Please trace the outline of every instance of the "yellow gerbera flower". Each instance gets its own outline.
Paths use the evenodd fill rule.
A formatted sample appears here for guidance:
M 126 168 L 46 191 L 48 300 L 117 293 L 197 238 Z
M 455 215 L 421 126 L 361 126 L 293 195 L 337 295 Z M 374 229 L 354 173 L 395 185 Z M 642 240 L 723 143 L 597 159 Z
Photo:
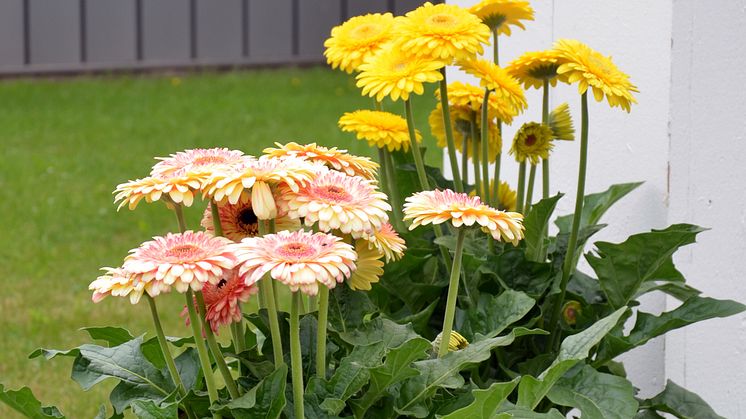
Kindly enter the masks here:
M 375 179 L 376 175 L 376 171 L 379 165 L 367 157 L 355 156 L 347 153 L 347 150 L 339 149 L 335 147 L 329 148 L 314 143 L 303 145 L 294 142 L 290 142 L 284 145 L 280 143 L 274 143 L 278 148 L 266 148 L 262 151 L 272 157 L 279 157 L 288 156 L 295 157 L 322 164 L 331 169 L 343 172 L 349 176 L 359 176 L 369 179 Z
M 548 126 L 534 122 L 530 122 L 522 125 L 515 135 L 510 151 L 515 157 L 518 162 L 523 162 L 528 159 L 531 164 L 537 164 L 540 159 L 547 159 L 550 151 L 553 147 L 552 141 L 553 135 L 552 131 Z
M 526 109 L 527 104 L 523 90 L 516 79 L 509 75 L 507 71 L 490 61 L 482 59 L 475 59 L 461 62 L 460 65 L 461 69 L 467 73 L 479 78 L 481 87 L 492 90 L 491 96 L 495 96 L 497 100 L 508 103 L 515 109 L 514 116 Z
M 439 224 L 449 221 L 456 227 L 477 225 L 482 227 L 482 231 L 491 234 L 495 240 L 503 240 L 516 245 L 523 237 L 523 215 L 513 212 L 500 211 L 482 203 L 478 196 L 471 197 L 464 193 L 457 193 L 451 190 L 421 191 L 406 198 L 404 208 L 404 221 L 411 220 L 410 231 L 420 225 Z
M 473 158 L 473 148 L 471 145 L 471 137 L 470 126 L 472 109 L 459 106 L 452 106 L 450 110 L 451 123 L 454 128 L 453 132 L 454 136 L 454 142 L 457 149 L 463 150 L 465 139 L 467 142 L 467 158 Z M 429 116 L 428 120 L 432 135 L 436 138 L 437 144 L 440 148 L 445 148 L 447 143 L 445 133 L 442 109 L 439 102 Z M 497 124 L 493 121 L 489 121 L 488 144 L 489 161 L 493 163 L 502 150 L 502 139 Z M 478 141 L 481 140 L 481 119 L 476 115 L 477 127 L 476 133 Z M 481 146 L 478 151 L 481 153 Z
M 522 20 L 534 20 L 534 12 L 528 1 L 508 0 L 483 0 L 470 8 L 469 11 L 479 17 L 491 30 L 496 31 L 500 34 L 511 35 L 511 30 L 510 26 L 513 25 L 525 30 Z
M 610 58 L 603 55 L 577 40 L 562 39 L 555 43 L 555 48 L 561 56 L 560 65 L 556 72 L 566 77 L 568 83 L 578 83 L 578 89 L 581 94 L 585 93 L 589 87 L 592 88 L 594 98 L 599 102 L 606 98 L 611 107 L 619 106 L 626 111 L 630 111 L 632 103 L 638 103 L 632 95 L 633 92 L 639 92 L 636 86 L 630 82 L 628 75 L 619 70 Z
M 406 120 L 398 115 L 387 112 L 366 110 L 360 110 L 346 113 L 340 118 L 338 123 L 342 131 L 356 133 L 358 139 L 362 140 L 366 140 L 371 147 L 386 148 L 390 151 L 403 149 L 406 153 L 409 148 L 410 142 L 407 124 Z M 417 142 L 421 141 L 421 133 L 417 130 L 415 131 Z
M 448 95 L 450 107 L 459 107 L 468 108 L 477 113 L 479 119 L 481 119 L 481 109 L 484 98 L 484 88 L 456 81 L 448 84 Z M 506 98 L 491 94 L 488 99 L 488 116 L 490 120 L 496 118 L 507 123 L 512 123 L 513 117 L 517 115 L 519 110 Z M 440 90 L 436 89 L 435 94 L 439 98 Z
M 571 115 L 569 109 L 568 103 L 563 103 L 549 113 L 548 124 L 552 131 L 555 140 L 574 141 L 574 132 L 575 132 Z
M 355 71 L 365 60 L 373 55 L 394 38 L 394 25 L 395 19 L 391 13 L 376 13 L 353 17 L 340 25 L 331 29 L 331 37 L 324 42 L 326 60 L 334 69 L 338 68 L 349 73 Z
M 511 188 L 507 182 L 500 181 L 498 189 L 498 199 L 497 208 L 504 211 L 515 211 L 517 202 L 517 192 Z M 494 179 L 491 179 L 489 186 L 489 190 L 493 190 L 494 186 Z M 470 196 L 476 196 L 476 191 L 470 192 Z
M 388 96 L 394 101 L 400 98 L 406 101 L 411 93 L 421 95 L 424 91 L 423 83 L 427 83 L 440 81 L 443 77 L 439 70 L 446 64 L 442 61 L 430 59 L 429 57 L 417 57 L 406 52 L 401 48 L 389 48 L 378 53 L 359 66 L 360 74 L 357 75 L 357 87 L 362 88 L 362 95 L 376 98 L 379 102 Z
M 450 4 L 433 4 L 428 2 L 406 14 L 397 27 L 400 48 L 418 56 L 429 57 L 449 62 L 460 59 L 469 59 L 483 52 L 482 44 L 489 42 L 490 30 L 480 19 L 462 7 Z
M 544 81 L 548 81 L 552 86 L 556 85 L 558 78 L 557 70 L 559 66 L 560 53 L 555 50 L 544 50 L 546 51 L 526 52 L 514 60 L 506 67 L 507 72 L 520 81 L 526 90 L 531 87 L 538 89 L 542 88 Z
M 358 257 L 356 261 L 356 269 L 349 278 L 348 283 L 351 289 L 356 290 L 371 290 L 371 283 L 377 283 L 384 272 L 383 268 L 384 264 L 383 259 L 383 254 L 374 248 L 370 248 L 367 240 L 357 240 L 355 243 L 355 251 Z

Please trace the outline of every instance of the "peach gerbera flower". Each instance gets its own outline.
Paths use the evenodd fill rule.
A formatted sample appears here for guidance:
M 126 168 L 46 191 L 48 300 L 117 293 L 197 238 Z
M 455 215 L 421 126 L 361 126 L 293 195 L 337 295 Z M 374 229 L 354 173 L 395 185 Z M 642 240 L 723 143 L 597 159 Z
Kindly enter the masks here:
M 92 300 L 95 304 L 99 302 L 109 295 L 119 297 L 129 297 L 131 303 L 134 304 L 138 303 L 144 292 L 148 292 L 149 295 L 154 296 L 160 293 L 159 284 L 152 282 L 148 283 L 136 280 L 131 273 L 121 268 L 105 267 L 101 269 L 107 273 L 100 276 L 89 285 L 89 290 L 93 290 Z
M 386 202 L 388 196 L 377 190 L 374 182 L 358 176 L 348 176 L 344 173 L 323 169 L 315 179 L 301 187 L 296 191 L 282 191 L 279 202 L 282 209 L 287 211 L 288 215 L 293 218 L 304 218 L 306 226 L 311 226 L 316 222 L 321 231 L 327 232 L 338 230 L 345 234 L 350 234 L 355 238 L 365 237 L 380 229 L 388 220 L 387 212 L 393 208 Z
M 213 332 L 217 333 L 220 326 L 229 324 L 233 322 L 240 322 L 242 319 L 242 313 L 240 307 L 240 303 L 249 301 L 250 296 L 258 293 L 258 288 L 255 284 L 247 285 L 239 275 L 237 269 L 227 270 L 217 284 L 206 283 L 202 291 L 206 308 L 206 313 L 205 318 L 208 321 Z M 186 306 L 181 314 L 184 318 L 187 314 Z M 186 322 L 189 326 L 189 320 L 187 316 Z
M 226 245 L 232 243 L 228 239 L 221 237 L 214 237 L 204 232 L 197 232 L 188 231 L 178 234 L 169 233 L 164 237 L 154 237 L 152 241 L 145 242 L 135 249 L 131 250 L 124 262 L 123 268 L 132 274 L 134 282 L 142 282 L 157 292 L 170 290 L 172 286 L 179 292 L 185 292 L 190 288 L 196 291 L 201 290 L 206 283 L 216 284 L 223 276 L 225 272 L 233 268 L 235 264 L 235 258 Z M 149 285 L 152 281 L 156 284 Z
M 400 259 L 403 255 L 406 248 L 404 239 L 399 236 L 390 223 L 385 223 L 379 230 L 375 230 L 371 235 L 366 238 L 369 243 L 369 248 L 374 248 L 380 253 L 385 256 L 387 262 Z
M 244 238 L 258 236 L 259 220 L 252 207 L 251 201 L 246 201 L 240 201 L 234 205 L 227 202 L 218 205 L 219 216 L 224 236 L 236 243 Z M 280 211 L 275 220 L 275 227 L 277 231 L 288 230 L 296 230 L 300 228 L 300 221 L 289 217 L 284 212 Z M 205 210 L 201 222 L 201 226 L 209 233 L 214 234 L 214 226 L 211 208 L 208 206 Z
M 493 208 L 481 202 L 479 197 L 471 197 L 464 193 L 457 193 L 451 190 L 435 190 L 419 192 L 407 198 L 404 207 L 404 220 L 412 220 L 410 231 L 420 225 L 437 224 L 449 221 L 456 227 L 479 225 L 495 239 L 510 242 L 515 246 L 523 237 L 523 215 L 513 212 L 504 212 Z
M 339 149 L 335 147 L 329 148 L 314 143 L 303 145 L 294 142 L 290 142 L 284 145 L 278 142 L 274 144 L 278 147 L 276 148 L 266 148 L 263 150 L 268 156 L 275 157 L 284 157 L 289 156 L 306 159 L 316 163 L 321 163 L 334 170 L 343 172 L 350 176 L 361 176 L 367 179 L 374 179 L 378 165 L 369 158 L 356 156 L 348 154 L 347 150 Z
M 239 273 L 246 283 L 252 284 L 259 280 L 267 273 L 273 278 L 289 286 L 293 292 L 300 290 L 309 295 L 317 295 L 319 283 L 331 289 L 348 278 L 356 268 L 355 262 L 357 255 L 351 246 L 345 243 L 339 238 L 329 234 L 300 231 L 293 232 L 283 231 L 275 234 L 245 239 L 231 247 L 237 258 Z
M 245 202 L 250 199 L 255 215 L 262 220 L 277 218 L 277 209 L 271 187 L 287 186 L 292 190 L 297 190 L 299 186 L 313 178 L 315 171 L 314 167 L 302 159 L 291 157 L 278 158 L 263 156 L 261 158 L 248 161 L 243 165 L 230 172 L 224 172 L 213 175 L 204 187 L 204 196 L 210 196 L 216 202 L 221 203 L 226 201 L 234 205 L 241 200 Z
M 180 204 L 188 207 L 192 205 L 196 191 L 199 191 L 202 185 L 202 178 L 191 174 L 187 174 L 182 176 L 152 176 L 123 183 L 117 186 L 115 190 L 115 203 L 121 201 L 118 206 L 117 210 L 121 209 L 126 204 L 130 210 L 134 210 L 142 199 L 149 203 L 164 199 L 169 205 L 172 203 Z
M 226 148 L 212 148 L 210 149 L 190 149 L 180 152 L 172 154 L 165 158 L 159 157 L 160 162 L 153 166 L 150 176 L 157 176 L 168 177 L 176 175 L 184 175 L 185 173 L 196 174 L 200 174 L 208 176 L 215 172 L 225 170 L 229 170 L 243 164 L 251 157 L 238 150 L 230 150 Z

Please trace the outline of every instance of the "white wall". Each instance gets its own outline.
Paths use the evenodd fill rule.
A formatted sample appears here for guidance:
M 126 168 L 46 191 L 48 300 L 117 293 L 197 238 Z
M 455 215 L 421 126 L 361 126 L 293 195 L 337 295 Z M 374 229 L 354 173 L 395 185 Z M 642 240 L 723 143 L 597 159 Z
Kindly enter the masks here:
M 700 236 L 700 242 L 681 251 L 676 262 L 691 284 L 710 296 L 746 301 L 746 283 L 742 280 L 746 262 L 746 126 L 746 0 L 720 0 L 708 2 L 693 0 L 616 0 L 612 1 L 546 0 L 532 2 L 537 19 L 507 38 L 501 37 L 500 61 L 505 64 L 525 51 L 549 48 L 553 39 L 575 38 L 612 57 L 641 90 L 630 114 L 591 100 L 588 192 L 599 191 L 614 183 L 644 180 L 645 184 L 611 209 L 605 220 L 613 223 L 598 235 L 595 240 L 621 241 L 631 234 L 684 221 L 714 228 Z M 711 320 L 654 341 L 626 357 L 629 376 L 645 397 L 659 392 L 668 377 L 703 396 L 722 415 L 729 418 L 746 417 L 746 318 L 746 314 L 724 319 Z M 572 211 L 576 183 L 578 144 L 560 143 L 552 155 L 552 188 L 567 194 L 557 210 L 564 214 Z M 540 97 L 537 91 L 529 91 L 530 110 L 504 131 L 505 154 L 516 129 L 527 120 L 540 120 Z M 567 100 L 579 126 L 579 98 L 574 87 L 560 86 L 552 91 L 551 102 L 555 106 Z M 656 313 L 676 306 L 661 295 L 654 295 L 643 303 L 642 310 Z M 503 163 L 503 177 L 516 184 L 517 165 Z M 469 80 L 455 71 L 449 75 L 450 80 Z M 455 0 L 456 5 L 470 6 L 475 0 Z

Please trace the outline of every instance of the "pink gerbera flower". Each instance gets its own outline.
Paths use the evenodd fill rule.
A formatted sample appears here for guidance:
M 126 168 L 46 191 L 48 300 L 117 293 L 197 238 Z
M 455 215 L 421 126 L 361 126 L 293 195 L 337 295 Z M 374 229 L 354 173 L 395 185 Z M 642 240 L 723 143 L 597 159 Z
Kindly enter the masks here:
M 250 296 L 258 293 L 258 287 L 254 284 L 248 285 L 239 277 L 237 268 L 226 272 L 217 284 L 206 283 L 202 291 L 206 308 L 206 319 L 209 323 L 212 330 L 217 333 L 219 327 L 234 322 L 240 322 L 242 319 L 242 313 L 240 307 L 240 303 L 249 301 Z M 185 307 L 181 315 L 183 317 L 187 315 L 187 308 Z M 187 318 L 187 326 L 190 320 Z
M 136 249 L 131 250 L 122 267 L 133 275 L 133 279 L 148 284 L 153 281 L 159 285 L 152 287 L 159 292 L 169 290 L 173 286 L 179 292 L 185 292 L 190 288 L 196 291 L 201 290 L 206 283 L 217 284 L 226 272 L 235 266 L 235 257 L 227 246 L 231 243 L 228 239 L 221 237 L 214 237 L 204 232 L 196 232 L 188 231 L 180 234 L 168 234 L 164 237 L 156 237 L 151 241 L 146 242 Z
M 156 158 L 161 161 L 154 166 L 151 172 L 151 176 L 171 177 L 172 176 L 181 176 L 188 173 L 210 175 L 219 171 L 230 170 L 244 164 L 250 157 L 238 150 L 230 150 L 226 148 L 213 148 L 209 149 L 191 149 L 172 154 L 168 157 L 164 158 Z
M 161 291 L 159 283 L 153 282 L 145 282 L 137 280 L 133 274 L 121 268 L 116 268 L 104 267 L 105 274 L 100 276 L 89 285 L 89 290 L 93 290 L 92 301 L 96 304 L 108 296 L 123 297 L 129 297 L 131 304 L 137 304 L 145 291 L 152 296 L 158 295 Z
M 239 275 L 250 285 L 261 279 L 266 273 L 270 273 L 271 277 L 289 286 L 293 292 L 300 290 L 309 295 L 317 295 L 319 283 L 331 289 L 349 277 L 356 267 L 355 262 L 357 255 L 351 246 L 345 243 L 339 238 L 329 234 L 299 231 L 293 232 L 284 231 L 274 234 L 245 239 L 231 247 L 238 261 Z

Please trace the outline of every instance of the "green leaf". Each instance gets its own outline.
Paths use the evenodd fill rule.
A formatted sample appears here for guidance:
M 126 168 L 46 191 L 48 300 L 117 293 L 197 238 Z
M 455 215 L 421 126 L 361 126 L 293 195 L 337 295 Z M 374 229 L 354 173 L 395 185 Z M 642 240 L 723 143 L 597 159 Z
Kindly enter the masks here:
M 18 390 L 5 390 L 4 386 L 0 383 L 0 401 L 6 404 L 11 408 L 28 418 L 35 419 L 43 419 L 52 418 L 59 419 L 64 417 L 57 407 L 50 406 L 42 406 L 40 401 L 36 398 L 28 387 L 23 387 Z
M 219 405 L 212 408 L 213 411 L 219 413 L 226 413 L 230 412 L 236 419 L 252 419 L 256 418 L 273 419 L 279 418 L 286 404 L 285 390 L 287 379 L 288 367 L 283 364 L 262 380 L 254 387 L 245 394 L 237 399 L 233 400 L 226 404 Z
M 682 419 L 725 419 L 719 415 L 698 395 L 679 386 L 671 380 L 668 380 L 665 388 L 662 392 L 651 399 L 642 402 L 641 407 L 671 414 Z
M 539 263 L 527 260 L 523 250 L 511 247 L 496 258 L 490 260 L 482 266 L 481 270 L 484 274 L 496 276 L 498 281 L 506 287 L 514 290 L 524 292 L 533 298 L 539 298 L 551 284 L 552 271 L 550 263 Z
M 587 358 L 591 348 L 600 342 L 616 325 L 628 309 L 624 307 L 617 310 L 608 316 L 601 319 L 582 332 L 567 337 L 561 344 L 559 354 L 553 363 L 537 378 L 530 376 L 523 376 L 519 386 L 518 395 L 518 406 L 533 410 L 538 405 L 557 381 L 578 362 Z
M 345 333 L 340 333 L 340 337 L 349 344 L 358 346 L 369 345 L 378 342 L 383 342 L 385 347 L 392 348 L 397 347 L 405 342 L 420 337 L 413 330 L 411 324 L 402 325 L 388 319 L 379 317 L 373 320 L 360 328 L 349 331 Z
M 78 330 L 87 332 L 92 339 L 97 340 L 101 340 L 107 342 L 109 347 L 117 346 L 134 339 L 134 338 L 128 330 L 120 327 L 102 326 L 104 327 L 84 327 Z
M 635 299 L 647 293 L 654 291 L 660 291 L 673 297 L 683 302 L 692 297 L 699 295 L 700 291 L 684 283 L 670 282 L 665 282 L 661 283 L 652 281 L 643 283 L 634 298 Z
M 518 384 L 521 378 L 517 378 L 509 382 L 499 383 L 494 383 L 486 389 L 476 389 L 472 391 L 474 397 L 474 401 L 466 407 L 457 410 L 445 416 L 440 416 L 440 418 L 445 419 L 474 418 L 488 418 L 492 416 L 499 406 L 503 403 Z
M 602 288 L 610 304 L 615 308 L 625 306 L 637 293 L 641 285 L 647 281 L 659 280 L 661 276 L 671 276 L 669 261 L 673 253 L 682 246 L 693 243 L 698 233 L 705 231 L 701 227 L 685 224 L 675 224 L 663 230 L 656 230 L 631 236 L 624 242 L 616 244 L 605 242 L 596 242 L 596 255 L 589 253 L 586 258 L 598 276 Z M 666 275 L 659 275 L 661 268 Z
M 159 405 L 152 400 L 137 400 L 132 403 L 132 410 L 136 417 L 140 419 L 172 419 L 178 417 L 178 403 L 174 402 Z
M 330 292 L 329 307 L 329 321 L 333 329 L 341 332 L 361 326 L 366 315 L 375 312 L 375 307 L 368 298 L 365 292 L 352 290 L 348 287 L 336 287 Z
M 460 351 L 451 352 L 440 358 L 418 361 L 413 364 L 414 369 L 418 371 L 419 375 L 412 377 L 404 382 L 398 394 L 396 410 L 399 414 L 420 417 L 426 417 L 429 411 L 427 402 L 439 388 L 458 388 L 464 385 L 464 379 L 458 372 L 471 365 L 477 364 L 489 358 L 492 350 L 497 347 L 510 345 L 517 337 L 526 335 L 547 333 L 537 329 L 531 330 L 523 328 L 515 328 L 507 335 L 493 338 L 478 340 Z
M 527 259 L 538 262 L 541 261 L 541 254 L 547 234 L 549 221 L 562 194 L 557 194 L 555 196 L 543 199 L 531 207 L 530 211 L 524 220 L 525 233 L 523 242 L 525 243 Z
M 489 337 L 493 337 L 499 334 L 508 326 L 524 317 L 535 306 L 535 301 L 525 293 L 508 289 L 498 296 L 494 296 L 489 294 L 481 294 L 479 298 L 479 303 L 474 307 L 463 313 L 466 318 L 466 320 L 460 331 L 468 340 L 473 340 L 477 333 Z
M 643 345 L 652 339 L 673 330 L 701 321 L 719 317 L 726 317 L 745 311 L 746 307 L 742 304 L 731 300 L 721 300 L 695 295 L 687 300 L 677 308 L 668 312 L 665 312 L 658 316 L 643 312 L 638 312 L 635 325 L 628 336 L 607 336 L 598 352 L 596 364 L 600 364 L 636 347 Z
M 534 412 L 533 410 L 518 406 L 514 406 L 514 407 L 503 409 L 496 415 L 492 419 L 563 419 L 567 418 L 558 411 L 559 410 L 553 409 L 549 410 L 549 412 L 545 413 Z
M 586 419 L 625 419 L 633 417 L 638 409 L 638 403 L 634 396 L 635 391 L 631 383 L 624 378 L 599 372 L 591 366 L 585 365 L 581 368 L 578 368 L 563 377 L 552 387 L 547 395 L 550 401 L 558 405 L 578 408 L 582 413 L 582 417 Z
M 642 184 L 642 182 L 619 184 L 613 185 L 605 191 L 598 193 L 589 194 L 584 197 L 584 202 L 580 225 L 580 228 L 597 224 L 605 213 L 612 205 Z M 558 217 L 554 223 L 559 227 L 561 233 L 566 233 L 570 232 L 573 219 L 573 214 Z

